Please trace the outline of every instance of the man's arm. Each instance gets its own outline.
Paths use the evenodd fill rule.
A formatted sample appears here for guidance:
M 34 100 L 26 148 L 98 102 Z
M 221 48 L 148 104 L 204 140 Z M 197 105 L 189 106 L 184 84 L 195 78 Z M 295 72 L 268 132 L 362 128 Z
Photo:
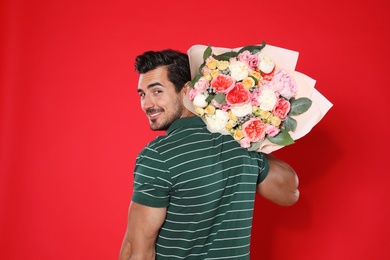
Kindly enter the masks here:
M 288 206 L 292 205 L 297 201 L 299 197 L 298 182 L 298 178 L 295 172 L 288 164 L 281 160 L 276 158 L 268 153 L 265 157 L 268 159 L 270 168 L 267 176 L 261 183 L 257 185 L 257 193 L 258 193 L 267 199 L 279 205 L 284 206 Z
M 133 260 L 140 259 L 144 260 L 151 259 L 155 260 L 155 245 L 157 236 L 166 216 L 166 208 L 155 208 L 146 206 L 133 202 L 129 205 L 128 220 L 128 224 L 125 236 L 123 240 L 122 246 L 120 251 L 119 260 Z

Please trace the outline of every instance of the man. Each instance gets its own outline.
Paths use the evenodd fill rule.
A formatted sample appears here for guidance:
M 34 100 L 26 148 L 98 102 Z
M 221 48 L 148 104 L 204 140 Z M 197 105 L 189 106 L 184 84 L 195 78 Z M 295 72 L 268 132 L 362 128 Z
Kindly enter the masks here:
M 144 148 L 137 158 L 134 174 L 134 191 L 128 214 L 128 225 L 121 249 L 119 259 L 249 259 L 250 238 L 255 192 L 280 205 L 292 205 L 297 201 L 299 194 L 297 189 L 298 179 L 293 169 L 284 162 L 272 156 L 254 152 L 249 152 L 230 136 L 209 132 L 202 119 L 191 112 L 183 105 L 183 99 L 188 89 L 186 83 L 191 80 L 188 58 L 186 54 L 171 50 L 165 50 L 158 52 L 149 51 L 137 57 L 135 67 L 140 74 L 138 88 L 142 108 L 148 118 L 151 130 L 166 130 L 166 135 L 155 139 Z

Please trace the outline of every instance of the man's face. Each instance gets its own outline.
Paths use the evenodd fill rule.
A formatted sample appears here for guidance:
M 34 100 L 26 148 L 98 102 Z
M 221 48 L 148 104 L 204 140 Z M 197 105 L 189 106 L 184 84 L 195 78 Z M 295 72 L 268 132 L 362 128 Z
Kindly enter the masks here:
M 182 116 L 183 107 L 182 102 L 183 97 L 181 93 L 177 93 L 173 83 L 169 81 L 167 74 L 168 72 L 165 67 L 159 67 L 144 74 L 140 74 L 138 85 L 138 92 L 141 98 L 141 106 L 146 115 L 149 120 L 151 130 L 166 130 L 174 121 Z

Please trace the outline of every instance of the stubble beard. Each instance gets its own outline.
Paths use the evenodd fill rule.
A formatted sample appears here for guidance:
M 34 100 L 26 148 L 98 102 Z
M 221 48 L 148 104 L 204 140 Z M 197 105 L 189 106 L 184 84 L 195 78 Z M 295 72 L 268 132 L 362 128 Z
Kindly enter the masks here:
M 163 122 L 158 123 L 158 120 L 161 118 L 157 119 L 150 120 L 150 129 L 154 131 L 156 131 L 167 130 L 172 123 L 181 117 L 182 113 L 182 109 L 181 106 L 177 106 L 175 112 L 167 117 Z M 165 112 L 163 109 L 161 112 Z

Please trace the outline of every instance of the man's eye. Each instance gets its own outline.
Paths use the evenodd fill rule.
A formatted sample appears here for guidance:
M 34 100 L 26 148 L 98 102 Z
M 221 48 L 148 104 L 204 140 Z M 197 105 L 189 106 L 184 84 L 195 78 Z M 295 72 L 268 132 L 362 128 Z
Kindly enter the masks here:
M 139 92 L 139 96 L 142 97 L 146 96 L 145 95 L 145 93 Z
M 154 94 L 159 94 L 163 92 L 160 90 L 156 90 L 155 89 Z

